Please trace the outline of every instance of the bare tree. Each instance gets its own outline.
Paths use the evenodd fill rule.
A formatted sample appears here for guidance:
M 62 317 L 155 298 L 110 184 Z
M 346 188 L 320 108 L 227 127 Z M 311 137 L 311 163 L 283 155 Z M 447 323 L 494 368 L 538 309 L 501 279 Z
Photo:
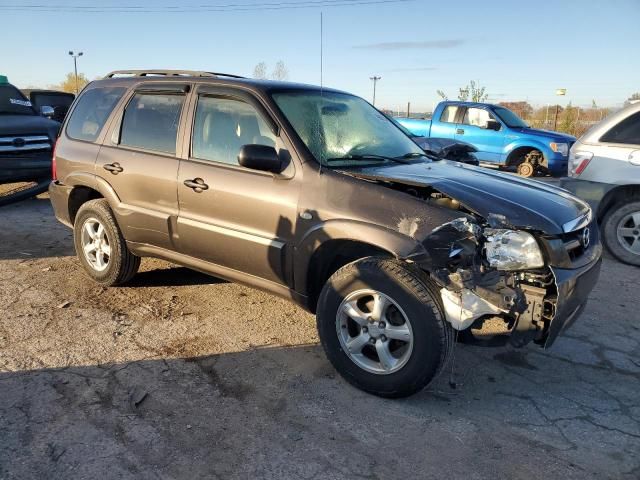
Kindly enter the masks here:
M 260 62 L 254 67 L 253 76 L 254 78 L 259 79 L 266 79 L 267 77 L 267 66 L 265 62 Z
M 448 96 L 445 94 L 443 90 L 438 89 L 436 92 L 438 96 L 442 98 L 442 100 L 446 101 L 448 100 Z
M 459 88 L 459 92 L 458 99 L 461 101 L 484 102 L 488 99 L 488 95 L 486 92 L 486 87 L 482 87 L 474 81 L 472 79 L 469 84 L 466 86 Z
M 272 73 L 271 78 L 274 80 L 287 80 L 289 76 L 289 75 L 288 71 L 283 61 L 279 60 L 276 64 L 276 65 Z

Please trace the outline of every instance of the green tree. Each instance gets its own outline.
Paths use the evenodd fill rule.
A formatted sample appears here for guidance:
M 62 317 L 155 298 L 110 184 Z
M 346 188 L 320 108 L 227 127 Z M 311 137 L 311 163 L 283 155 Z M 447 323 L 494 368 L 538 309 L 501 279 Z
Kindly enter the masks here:
M 75 93 L 80 91 L 89 83 L 89 79 L 82 73 L 78 73 L 77 84 L 77 89 L 76 86 L 76 78 L 74 72 L 69 72 L 66 76 L 64 80 L 58 84 L 50 86 L 52 89 L 66 92 L 71 93 Z
M 488 99 L 488 95 L 486 92 L 486 87 L 482 86 L 482 87 L 474 81 L 472 79 L 469 84 L 463 87 L 459 88 L 459 92 L 458 99 L 461 101 L 484 102 Z

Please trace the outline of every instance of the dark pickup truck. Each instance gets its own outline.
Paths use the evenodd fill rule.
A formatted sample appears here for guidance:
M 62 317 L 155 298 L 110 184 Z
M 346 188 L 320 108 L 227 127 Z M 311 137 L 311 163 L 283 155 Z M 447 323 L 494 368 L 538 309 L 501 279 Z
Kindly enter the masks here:
M 61 124 L 43 115 L 53 115 L 53 108 L 44 106 L 39 113 L 32 105 L 31 101 L 22 94 L 19 89 L 9 83 L 6 77 L 0 75 L 0 205 L 26 198 L 46 190 L 51 178 L 52 150 Z

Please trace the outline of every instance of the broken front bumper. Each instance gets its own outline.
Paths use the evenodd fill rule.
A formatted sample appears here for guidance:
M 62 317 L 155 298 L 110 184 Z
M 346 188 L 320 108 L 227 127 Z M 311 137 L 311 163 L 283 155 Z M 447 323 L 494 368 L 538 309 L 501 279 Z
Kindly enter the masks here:
M 547 336 L 543 346 L 546 348 L 551 347 L 558 335 L 571 326 L 579 316 L 586 305 L 587 300 L 590 293 L 596 284 L 599 276 L 602 261 L 599 257 L 596 261 L 577 269 L 569 269 L 551 268 L 556 284 L 558 297 L 554 316 L 549 327 Z

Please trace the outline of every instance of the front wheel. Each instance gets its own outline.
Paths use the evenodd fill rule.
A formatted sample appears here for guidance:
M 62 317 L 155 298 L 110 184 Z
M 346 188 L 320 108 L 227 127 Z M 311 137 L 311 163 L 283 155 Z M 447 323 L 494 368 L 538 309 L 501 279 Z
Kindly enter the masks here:
M 453 335 L 451 327 L 445 320 L 439 295 L 428 279 L 410 267 L 394 260 L 371 257 L 347 265 L 336 272 L 328 281 L 320 295 L 317 312 L 317 323 L 320 339 L 328 358 L 339 373 L 354 386 L 373 394 L 385 397 L 404 397 L 419 391 L 432 381 L 446 363 L 453 346 Z
M 616 205 L 606 214 L 602 225 L 603 231 L 603 240 L 609 251 L 620 261 L 633 265 L 640 266 L 640 201 L 634 201 Z

